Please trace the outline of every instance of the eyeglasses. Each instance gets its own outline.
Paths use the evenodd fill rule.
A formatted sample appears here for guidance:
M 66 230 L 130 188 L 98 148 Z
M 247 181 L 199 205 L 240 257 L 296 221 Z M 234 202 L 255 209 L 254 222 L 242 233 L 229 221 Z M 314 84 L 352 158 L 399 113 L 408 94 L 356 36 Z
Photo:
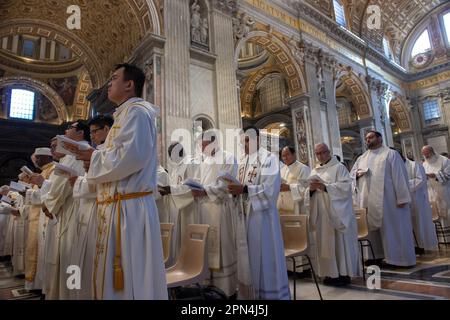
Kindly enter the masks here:
M 97 133 L 97 131 L 102 130 L 105 128 L 103 127 L 99 128 L 90 130 L 90 134 L 92 135 Z
M 72 124 L 67 126 L 67 130 L 74 129 L 78 130 L 77 129 L 77 125 L 74 125 Z

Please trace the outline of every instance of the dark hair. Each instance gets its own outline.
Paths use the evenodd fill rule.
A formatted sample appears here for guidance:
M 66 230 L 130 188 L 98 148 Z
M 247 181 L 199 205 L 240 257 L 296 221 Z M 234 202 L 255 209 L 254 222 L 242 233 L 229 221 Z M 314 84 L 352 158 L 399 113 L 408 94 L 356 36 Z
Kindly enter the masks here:
M 114 71 L 115 71 L 121 68 L 124 68 L 123 77 L 125 81 L 133 80 L 135 89 L 135 94 L 138 98 L 142 96 L 143 88 L 145 81 L 145 75 L 143 71 L 139 68 L 137 66 L 126 63 L 121 63 L 123 64 L 119 64 L 115 65 L 115 67 Z
M 382 134 L 380 132 L 373 130 L 369 130 L 371 131 L 367 131 L 365 135 L 366 135 L 370 133 L 374 133 L 376 136 L 376 137 L 380 138 L 381 137 L 382 139 Z
M 256 134 L 256 137 L 260 138 L 259 137 L 260 133 L 258 128 L 257 128 L 254 126 L 248 126 L 244 128 L 243 127 L 243 132 L 245 133 L 249 130 L 254 130 Z
M 169 145 L 168 149 L 168 153 L 169 157 L 171 156 L 173 149 L 179 145 L 180 145 L 179 156 L 181 158 L 185 157 L 184 156 L 184 149 L 182 145 L 178 142 L 173 142 Z
M 87 121 L 79 120 L 78 120 L 73 123 L 77 123 L 76 130 L 79 131 L 83 131 L 83 136 L 84 140 L 90 142 L 90 131 L 89 127 L 86 122 Z
M 336 159 L 340 162 L 341 162 L 341 157 L 339 155 L 335 155 Z
M 108 115 L 98 115 L 94 117 L 88 122 L 88 126 L 96 125 L 101 129 L 102 129 L 106 126 L 108 126 L 110 128 L 111 128 L 114 122 L 114 120 L 112 116 Z
M 441 155 L 447 157 L 450 155 L 446 152 L 442 152 Z
M 291 152 L 289 153 L 296 155 L 296 151 L 295 147 L 291 146 L 286 146 L 282 149 L 286 148 Z

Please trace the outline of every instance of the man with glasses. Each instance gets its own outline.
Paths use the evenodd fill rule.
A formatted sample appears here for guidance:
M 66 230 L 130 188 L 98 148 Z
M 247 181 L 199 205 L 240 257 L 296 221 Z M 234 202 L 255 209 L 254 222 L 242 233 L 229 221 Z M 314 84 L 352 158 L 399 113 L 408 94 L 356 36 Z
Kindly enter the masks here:
M 92 277 L 97 233 L 96 212 L 97 211 L 95 186 L 89 186 L 86 178 L 89 167 L 86 164 L 84 167 L 86 171 L 84 176 L 70 178 L 73 185 L 73 195 L 74 199 L 79 199 L 80 204 L 78 213 L 77 228 L 78 231 L 75 237 L 71 255 L 71 264 L 79 266 L 81 271 L 80 289 L 75 290 L 71 290 L 71 299 L 80 300 L 89 300 L 93 299 L 92 288 Z M 109 132 L 115 120 L 109 115 L 98 115 L 91 119 L 88 123 L 90 130 L 90 134 L 93 145 L 99 150 L 104 149 L 104 143 Z M 88 162 L 83 163 L 88 164 Z
M 319 164 L 312 170 L 309 178 L 310 182 L 306 192 L 310 198 L 308 205 L 311 230 L 315 232 L 315 256 L 317 261 L 319 277 L 325 277 L 324 285 L 340 286 L 350 284 L 351 278 L 360 274 L 356 216 L 353 211 L 352 190 L 352 181 L 345 166 L 332 156 L 328 146 L 324 142 L 316 145 L 314 151 Z

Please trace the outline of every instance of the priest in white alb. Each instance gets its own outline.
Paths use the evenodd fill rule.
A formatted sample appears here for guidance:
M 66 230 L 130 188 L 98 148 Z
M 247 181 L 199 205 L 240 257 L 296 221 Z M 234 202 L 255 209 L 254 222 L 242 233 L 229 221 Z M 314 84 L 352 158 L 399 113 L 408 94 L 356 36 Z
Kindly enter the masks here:
M 411 194 L 411 209 L 413 229 L 419 250 L 434 250 L 438 246 L 438 242 L 435 225 L 432 220 L 432 211 L 428 195 L 427 178 L 424 167 L 418 162 L 405 159 L 405 165 L 407 170 L 409 181 L 409 186 Z
M 287 146 L 282 149 L 281 155 L 284 165 L 280 172 L 282 181 L 277 206 L 280 215 L 285 214 L 305 214 L 304 199 L 304 185 L 302 181 L 306 180 L 310 174 L 311 170 L 308 166 L 303 164 L 296 159 L 296 153 L 295 148 Z
M 41 191 L 42 184 L 37 183 L 35 175 L 30 175 L 30 181 L 33 186 L 33 188 L 27 190 L 26 195 L 26 202 L 30 202 L 30 208 L 28 216 L 28 228 L 25 252 L 25 288 L 28 290 L 37 290 L 42 289 L 43 284 L 43 280 L 41 276 L 37 276 L 38 261 L 44 259 L 43 254 L 44 250 L 42 240 L 40 242 L 39 225 L 42 203 L 41 197 L 42 189 Z M 34 154 L 35 166 L 41 170 L 42 180 L 48 179 L 54 167 L 52 154 L 50 148 L 36 148 Z
M 228 296 L 233 296 L 236 291 L 236 261 L 235 236 L 232 212 L 234 205 L 233 200 L 228 193 L 226 183 L 217 177 L 223 173 L 236 177 L 237 173 L 237 162 L 233 155 L 222 149 L 219 142 L 219 136 L 220 132 L 214 130 L 210 130 L 202 133 L 202 160 L 198 169 L 197 174 L 198 181 L 204 188 L 204 190 L 192 190 L 193 196 L 198 199 L 199 203 L 198 207 L 200 224 L 209 224 L 207 245 L 208 249 L 208 261 L 211 272 L 210 284 L 220 288 Z
M 238 260 L 238 274 L 239 298 L 248 299 L 261 299 L 290 300 L 290 294 L 279 214 L 276 205 L 279 194 L 281 182 L 278 157 L 260 145 L 259 130 L 253 127 L 248 127 L 241 136 L 241 143 L 244 148 L 244 154 L 239 163 L 238 175 L 239 183 L 230 183 L 227 188 L 231 194 L 239 197 L 240 202 L 236 210 L 236 240 Z
M 309 213 L 309 223 L 311 231 L 315 231 L 315 255 L 318 267 L 318 276 L 325 277 L 324 284 L 329 285 L 346 285 L 350 283 L 351 277 L 360 276 L 360 265 L 356 216 L 353 210 L 352 189 L 352 181 L 348 171 L 345 166 L 332 156 L 327 144 L 322 143 L 315 146 L 314 151 L 319 163 L 311 172 L 309 186 L 305 191 L 305 196 Z
M 425 160 L 423 164 L 428 180 L 429 201 L 436 203 L 438 210 L 441 224 L 444 228 L 448 228 L 450 225 L 450 160 L 446 157 L 435 153 L 434 149 L 428 145 L 422 148 L 422 155 L 424 156 Z M 447 234 L 444 240 L 443 234 L 438 234 L 439 241 L 442 242 L 450 238 Z
M 198 164 L 193 157 L 186 154 L 184 148 L 180 142 L 172 142 L 168 148 L 168 154 L 171 166 L 169 170 L 169 186 L 165 187 L 161 186 L 158 187 L 160 194 L 168 198 L 169 210 L 169 222 L 174 224 L 172 234 L 172 238 L 169 257 L 167 262 L 167 266 L 173 265 L 178 257 L 181 246 L 182 239 L 184 239 L 188 224 L 199 224 L 198 209 L 197 211 L 198 202 L 195 201 L 190 188 L 183 184 L 186 179 L 193 179 L 196 175 L 196 171 L 198 168 Z
M 351 176 L 355 181 L 357 193 L 357 205 L 362 208 L 367 208 L 367 219 L 369 231 L 368 239 L 372 242 L 377 261 L 369 261 L 366 263 L 380 263 L 384 257 L 387 264 L 398 266 L 414 266 L 416 262 L 410 206 L 411 198 L 409 187 L 408 177 L 404 163 L 398 152 L 383 145 L 381 133 L 374 131 L 369 131 L 365 137 L 367 151 L 356 160 L 351 172 Z
M 151 104 L 140 98 L 145 80 L 145 74 L 138 68 L 128 64 L 121 64 L 116 66 L 115 70 L 108 85 L 108 98 L 118 106 L 114 113 L 114 124 L 109 133 L 103 150 L 78 151 L 78 159 L 90 162 L 87 178 L 87 182 L 96 186 L 97 191 L 98 233 L 93 273 L 94 289 L 94 299 L 167 299 L 167 290 L 158 213 L 153 193 L 157 186 L 156 175 L 157 171 L 156 118 L 157 112 Z

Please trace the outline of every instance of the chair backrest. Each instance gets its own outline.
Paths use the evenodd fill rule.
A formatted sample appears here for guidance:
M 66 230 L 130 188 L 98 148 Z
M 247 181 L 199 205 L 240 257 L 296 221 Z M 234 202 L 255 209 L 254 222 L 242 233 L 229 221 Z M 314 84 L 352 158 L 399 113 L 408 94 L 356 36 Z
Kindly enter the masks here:
M 434 201 L 430 202 L 430 203 L 432 211 L 432 221 L 436 221 L 439 220 L 439 208 L 436 201 Z
M 162 242 L 163 252 L 164 263 L 166 263 L 169 257 L 170 253 L 171 242 L 174 224 L 172 223 L 160 223 L 161 238 Z
M 359 209 L 354 209 L 354 210 L 356 217 L 358 229 L 358 237 L 359 239 L 367 237 L 368 233 L 367 213 L 367 212 L 365 208 L 357 208 Z
M 302 252 L 308 248 L 308 230 L 307 226 L 308 222 L 308 217 L 305 215 L 280 215 L 280 219 L 281 227 L 283 238 L 284 246 L 285 250 L 294 250 L 300 252 Z
M 179 258 L 174 268 L 182 268 L 185 272 L 193 274 L 193 275 L 208 272 L 207 249 L 206 243 L 209 225 L 203 224 L 189 224 L 182 243 Z

